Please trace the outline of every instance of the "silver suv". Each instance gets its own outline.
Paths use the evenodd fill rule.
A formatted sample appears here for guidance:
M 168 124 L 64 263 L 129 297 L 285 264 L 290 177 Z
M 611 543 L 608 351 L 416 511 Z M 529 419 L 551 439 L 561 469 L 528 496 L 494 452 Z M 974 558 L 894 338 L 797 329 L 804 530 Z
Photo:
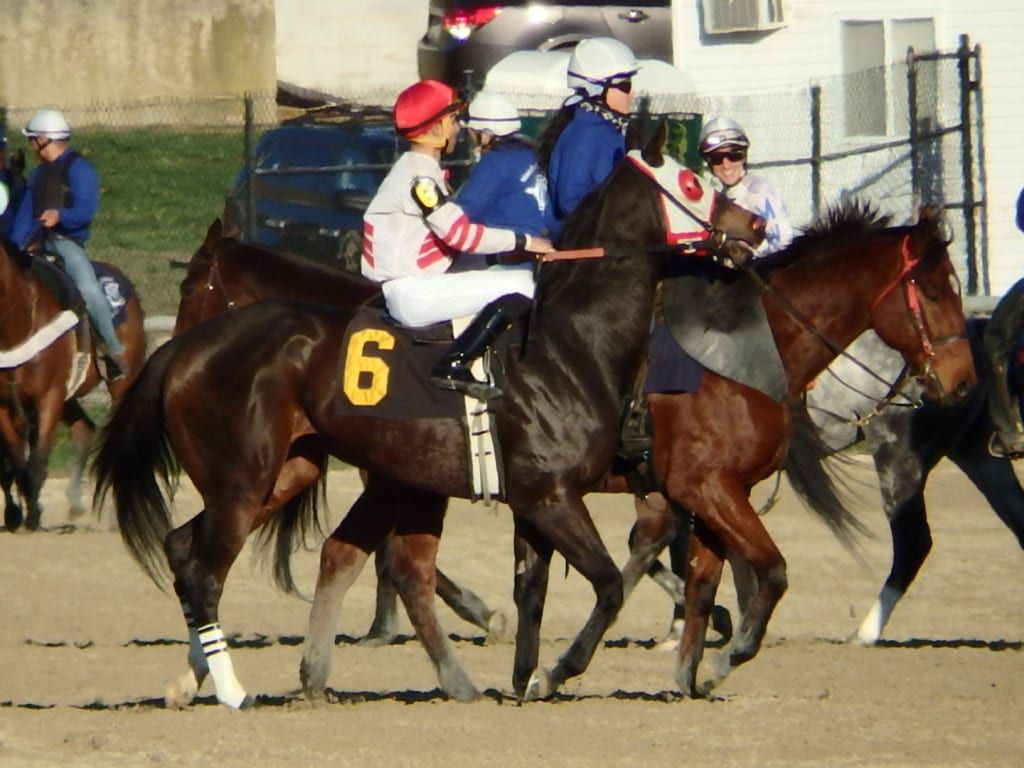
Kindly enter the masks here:
M 584 38 L 601 36 L 617 38 L 627 44 L 638 58 L 672 61 L 672 41 L 670 0 L 640 0 L 630 3 L 617 3 L 606 0 L 580 0 L 572 2 L 554 2 L 544 0 L 430 0 L 428 29 L 418 45 L 418 65 L 420 77 L 438 79 L 460 88 L 480 89 L 490 67 L 509 54 L 521 50 L 553 50 L 570 49 Z

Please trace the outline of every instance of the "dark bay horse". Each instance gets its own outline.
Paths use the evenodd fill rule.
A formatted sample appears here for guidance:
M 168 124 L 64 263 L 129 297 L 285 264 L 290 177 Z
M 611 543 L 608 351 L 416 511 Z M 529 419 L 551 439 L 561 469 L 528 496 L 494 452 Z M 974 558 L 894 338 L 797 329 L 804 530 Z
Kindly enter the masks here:
M 286 252 L 239 240 L 233 233 L 225 232 L 221 220 L 216 218 L 209 227 L 202 243 L 189 261 L 186 274 L 181 283 L 174 335 L 180 334 L 199 323 L 228 310 L 235 309 L 269 298 L 308 301 L 353 309 L 380 296 L 380 286 L 355 274 Z M 503 637 L 507 620 L 503 613 L 489 608 L 479 596 L 437 570 L 437 594 L 463 619 L 479 627 L 493 637 Z M 372 624 L 363 642 L 371 644 L 385 644 L 397 636 L 397 592 L 389 576 L 386 544 L 375 553 L 378 587 L 377 610 Z
M 212 318 L 175 338 L 156 351 L 112 414 L 96 457 L 97 505 L 111 491 L 124 543 L 147 571 L 158 578 L 161 550 L 166 554 L 190 632 L 189 669 L 168 696 L 170 704 L 187 704 L 210 673 L 220 702 L 237 708 L 251 701 L 234 675 L 217 613 L 223 583 L 249 532 L 264 524 L 267 535 L 277 531 L 277 581 L 292 587 L 288 561 L 293 541 L 312 520 L 328 453 L 368 471 L 365 491 L 325 544 L 301 672 L 305 690 L 313 696 L 323 692 L 342 596 L 374 549 L 392 529 L 397 529 L 394 575 L 419 638 L 435 663 L 442 688 L 456 699 L 471 699 L 479 694 L 455 658 L 434 614 L 435 553 L 448 496 L 471 497 L 466 464 L 469 437 L 458 419 L 391 420 L 338 414 L 335 409 L 339 363 L 350 311 L 309 304 L 263 302 Z M 591 615 L 552 676 L 562 680 L 581 673 L 623 602 L 622 576 L 599 538 L 582 497 L 602 483 L 618 446 L 618 418 L 644 356 L 656 289 L 667 257 L 661 193 L 631 159 L 624 159 L 566 234 L 569 246 L 600 245 L 609 251 L 607 258 L 552 263 L 541 271 L 536 315 L 525 354 L 506 361 L 505 396 L 492 404 L 507 482 L 505 500 L 513 511 L 519 540 L 516 585 L 517 603 L 530 589 L 520 575 L 533 570 L 532 558 L 558 552 L 593 585 L 596 601 Z M 757 243 L 763 236 L 763 222 L 720 196 L 702 194 L 706 222 L 729 235 Z M 159 477 L 170 478 L 181 468 L 188 474 L 204 500 L 203 512 L 173 531 Z M 523 696 L 536 662 L 539 639 L 524 633 L 538 628 L 521 619 L 512 683 Z M 647 163 L 662 165 L 661 136 L 646 152 Z
M 85 358 L 79 357 L 77 328 L 82 321 L 63 307 L 52 286 L 43 276 L 47 271 L 30 268 L 12 243 L 4 239 L 0 240 L 0 347 L 4 361 L 0 369 L 0 450 L 0 479 L 5 497 L 5 528 L 13 532 L 24 522 L 29 530 L 39 529 L 42 511 L 39 496 L 47 475 L 47 464 L 61 421 L 68 425 L 76 453 L 67 493 L 74 515 L 86 511 L 80 502 L 83 476 L 96 427 L 76 399 L 94 390 L 101 379 L 94 352 L 89 349 Z M 125 320 L 116 330 L 126 349 L 125 360 L 130 369 L 126 377 L 107 385 L 113 400 L 117 399 L 140 369 L 145 356 L 145 338 L 142 306 L 134 289 L 130 291 L 124 308 Z M 85 368 L 83 377 L 73 375 L 80 364 Z M 119 276 L 118 269 L 105 265 Z M 15 499 L 15 487 L 22 500 Z

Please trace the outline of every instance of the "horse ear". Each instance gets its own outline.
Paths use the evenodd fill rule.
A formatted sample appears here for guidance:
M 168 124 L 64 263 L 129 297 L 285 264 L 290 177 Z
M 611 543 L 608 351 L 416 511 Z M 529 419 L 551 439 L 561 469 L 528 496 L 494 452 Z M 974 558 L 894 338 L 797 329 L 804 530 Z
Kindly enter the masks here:
M 933 238 L 941 240 L 947 245 L 952 242 L 953 237 L 943 210 L 941 206 L 936 204 L 926 204 L 921 207 L 916 228 L 921 234 L 921 238 L 926 242 Z
M 663 153 L 663 149 L 667 136 L 667 123 L 664 117 L 658 123 L 654 133 L 643 149 L 642 154 L 643 159 L 652 167 L 659 167 L 664 163 Z
M 218 217 L 213 221 L 209 227 L 203 244 L 203 248 L 208 250 L 213 248 L 221 241 L 223 236 L 222 231 L 222 220 Z

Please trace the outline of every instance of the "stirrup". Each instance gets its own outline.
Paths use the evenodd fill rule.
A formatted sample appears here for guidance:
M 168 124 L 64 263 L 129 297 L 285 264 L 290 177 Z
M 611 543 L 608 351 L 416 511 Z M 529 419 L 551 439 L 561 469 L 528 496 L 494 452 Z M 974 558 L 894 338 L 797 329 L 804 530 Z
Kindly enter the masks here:
M 106 382 L 114 382 L 125 378 L 127 374 L 124 368 L 113 353 L 107 353 L 102 356 Z
M 489 383 L 476 380 L 466 367 L 454 366 L 442 372 L 433 372 L 430 376 L 431 383 L 440 388 L 461 392 L 482 401 L 500 398 L 503 394 L 501 389 Z
M 1020 458 L 1024 458 L 1024 445 L 1018 445 L 1015 450 L 1007 446 L 1003 441 L 999 432 L 993 432 L 988 441 L 988 451 L 990 455 L 996 458 L 1003 458 L 1011 460 Z

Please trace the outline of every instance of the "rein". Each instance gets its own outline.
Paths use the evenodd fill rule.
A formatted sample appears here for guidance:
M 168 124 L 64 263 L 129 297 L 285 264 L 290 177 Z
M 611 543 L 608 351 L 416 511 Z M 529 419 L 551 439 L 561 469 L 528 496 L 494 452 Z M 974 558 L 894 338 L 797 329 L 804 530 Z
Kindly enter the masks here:
M 902 263 L 899 273 L 881 292 L 872 304 L 872 312 L 879 302 L 900 284 L 906 286 L 906 295 L 914 326 L 918 333 L 926 356 L 926 363 L 919 377 L 931 376 L 931 360 L 935 357 L 934 347 L 944 345 L 966 337 L 965 333 L 958 334 L 933 342 L 929 337 L 925 323 L 915 279 L 906 279 L 917 264 L 910 257 L 909 236 L 904 236 L 901 249 Z M 804 318 L 789 301 L 763 279 L 750 264 L 739 264 L 739 268 L 747 272 L 763 291 L 771 294 L 800 326 L 820 340 L 837 357 L 844 357 L 877 381 L 886 385 L 890 384 L 887 380 L 836 343 Z M 905 370 L 884 399 L 878 402 L 868 418 L 872 418 L 898 395 L 897 385 L 901 384 L 909 373 Z

